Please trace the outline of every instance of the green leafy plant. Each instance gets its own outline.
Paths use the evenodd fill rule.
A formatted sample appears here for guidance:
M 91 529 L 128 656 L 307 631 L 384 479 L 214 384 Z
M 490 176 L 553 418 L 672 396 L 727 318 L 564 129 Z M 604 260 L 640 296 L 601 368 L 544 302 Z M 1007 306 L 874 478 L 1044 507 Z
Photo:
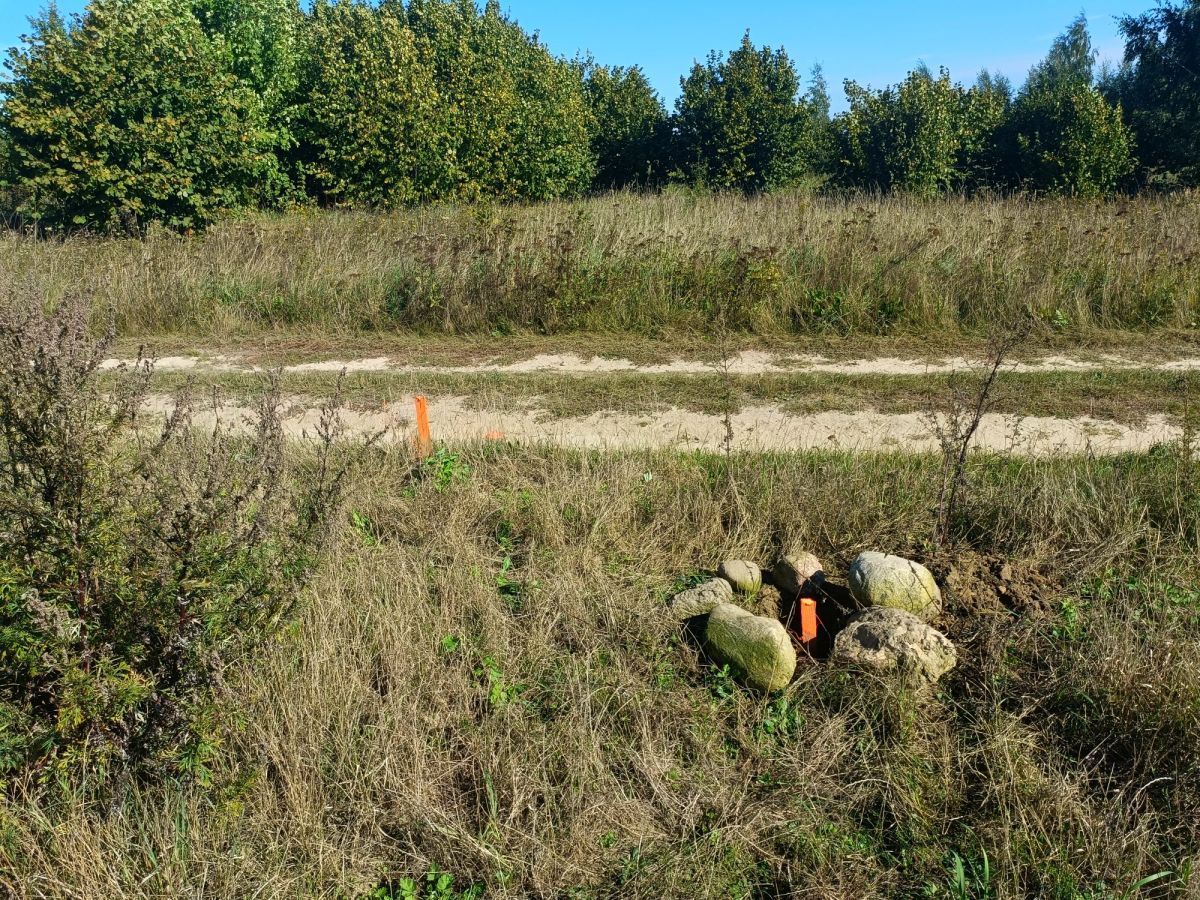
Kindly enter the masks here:
M 490 707 L 497 711 L 517 701 L 521 695 L 529 689 L 525 685 L 508 681 L 503 671 L 494 657 L 489 655 L 482 658 L 474 673 L 477 678 L 485 679 L 488 689 L 488 702 Z
M 431 480 L 437 490 L 442 491 L 459 482 L 467 480 L 470 476 L 471 470 L 469 464 L 462 460 L 460 455 L 452 452 L 444 446 L 439 446 L 422 462 L 422 474 Z
M 405 877 L 379 886 L 365 896 L 364 900 L 480 900 L 484 894 L 484 885 L 474 884 L 460 890 L 456 887 L 457 879 L 448 873 L 441 871 L 435 866 L 429 869 L 424 876 L 419 878 Z
M 947 891 L 952 900 L 990 900 L 994 895 L 989 858 L 986 851 L 982 851 L 980 860 L 967 862 L 958 852 L 952 852 L 950 856 Z

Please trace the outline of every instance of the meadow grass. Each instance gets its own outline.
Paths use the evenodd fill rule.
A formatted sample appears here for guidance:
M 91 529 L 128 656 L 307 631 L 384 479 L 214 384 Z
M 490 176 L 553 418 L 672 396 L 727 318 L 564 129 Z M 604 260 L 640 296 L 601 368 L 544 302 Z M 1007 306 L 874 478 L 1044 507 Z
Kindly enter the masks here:
M 585 332 L 618 334 L 711 333 L 715 327 L 760 335 L 918 335 L 932 341 L 1031 316 L 1041 337 L 1121 330 L 1192 331 L 1200 318 L 1200 198 L 1191 193 L 1102 201 L 998 199 L 925 202 L 904 197 L 836 199 L 787 194 L 751 198 L 672 192 L 659 196 L 616 195 L 531 206 L 437 206 L 386 214 L 312 212 L 225 221 L 198 238 L 156 233 L 141 241 L 76 237 L 55 243 L 7 233 L 0 241 L 0 272 L 9 283 L 29 285 L 51 300 L 71 293 L 92 298 L 99 315 L 111 308 L 124 335 L 172 334 L 229 337 L 285 332 L 321 334 Z
M 711 456 L 658 453 L 589 454 L 491 445 L 440 450 L 420 464 L 401 448 L 376 450 L 351 487 L 345 523 L 299 623 L 270 653 L 229 674 L 228 742 L 219 748 L 211 787 L 129 785 L 117 803 L 96 807 L 15 784 L 0 808 L 0 889 L 15 897 L 406 897 L 404 878 L 418 878 L 423 897 L 657 898 L 886 897 L 1104 898 L 1196 896 L 1200 841 L 1200 600 L 1196 561 L 1200 528 L 1200 475 L 1190 454 L 1166 446 L 1144 456 L 1034 460 L 975 455 L 950 554 L 930 546 L 939 462 L 930 456 L 821 453 Z M 794 685 L 775 697 L 755 698 L 704 664 L 661 607 L 675 588 L 731 555 L 768 561 L 794 545 L 818 552 L 836 578 L 863 548 L 911 554 L 941 571 L 987 556 L 1039 574 L 1040 602 L 1016 611 L 951 590 L 941 625 L 959 646 L 960 665 L 924 703 L 871 678 L 824 663 L 804 662 Z

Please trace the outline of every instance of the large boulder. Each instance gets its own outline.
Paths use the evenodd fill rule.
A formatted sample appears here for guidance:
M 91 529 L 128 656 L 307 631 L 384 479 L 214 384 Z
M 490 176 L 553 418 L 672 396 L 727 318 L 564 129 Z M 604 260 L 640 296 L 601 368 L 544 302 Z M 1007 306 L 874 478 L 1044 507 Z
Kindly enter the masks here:
M 940 613 L 942 606 L 941 592 L 931 572 L 919 563 L 900 557 L 876 552 L 864 552 L 853 562 L 849 575 L 849 586 L 855 600 L 863 606 L 895 609 L 910 613 L 929 622 Z
M 668 612 L 676 621 L 681 622 L 700 616 L 708 615 L 719 605 L 729 603 L 733 598 L 733 589 L 727 580 L 716 578 L 676 595 L 668 602 Z
M 822 585 L 825 580 L 825 573 L 819 559 L 812 553 L 797 551 L 788 554 L 779 559 L 771 571 L 771 580 L 786 602 L 794 602 L 807 585 L 813 587 Z
M 838 634 L 834 643 L 833 658 L 840 662 L 898 676 L 911 686 L 921 687 L 933 684 L 957 664 L 957 651 L 949 639 L 910 613 L 891 608 L 872 608 L 857 614 Z
M 796 653 L 790 637 L 779 620 L 756 616 L 733 604 L 724 604 L 714 608 L 707 618 L 701 637 L 703 648 L 712 661 L 719 665 L 728 665 L 737 677 L 749 688 L 766 693 L 786 687 L 793 677 L 797 662 Z
M 728 582 L 736 593 L 746 595 L 753 595 L 761 589 L 763 578 L 761 569 L 756 563 L 743 560 L 727 560 L 721 564 L 718 570 L 718 576 Z

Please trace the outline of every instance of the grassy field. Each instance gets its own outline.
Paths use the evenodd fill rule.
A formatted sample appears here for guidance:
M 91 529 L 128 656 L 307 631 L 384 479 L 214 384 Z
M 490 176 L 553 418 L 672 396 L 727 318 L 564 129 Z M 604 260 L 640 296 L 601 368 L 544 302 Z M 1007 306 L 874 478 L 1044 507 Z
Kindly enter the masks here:
M 1144 457 L 1023 461 L 981 455 L 972 461 L 970 497 L 953 529 L 960 549 L 939 555 L 929 544 L 938 462 L 913 455 L 682 456 L 675 454 L 589 454 L 493 447 L 440 452 L 419 466 L 404 451 L 379 452 L 353 486 L 346 523 L 302 621 L 269 654 L 230 676 L 231 716 L 210 787 L 131 787 L 115 809 L 44 804 L 17 788 L 3 801 L 0 884 L 10 897 L 403 897 L 400 878 L 445 872 L 455 881 L 439 894 L 435 877 L 420 897 L 899 897 L 1096 898 L 1197 896 L 1200 837 L 1200 587 L 1196 569 L 1200 474 L 1190 457 L 1166 449 Z M 797 681 L 780 695 L 756 700 L 707 667 L 661 612 L 674 587 L 730 554 L 768 560 L 792 545 L 813 549 L 837 575 L 861 548 L 883 547 L 926 560 L 951 588 L 941 625 L 959 646 L 960 666 L 926 703 L 825 663 L 803 663 Z M 996 559 L 1010 562 L 1021 585 L 1019 604 L 989 588 L 985 574 Z
M 765 336 L 910 334 L 935 342 L 1004 322 L 1032 316 L 1039 341 L 1070 335 L 1080 340 L 1107 330 L 1195 331 L 1200 314 L 1200 198 L 1184 194 L 1107 202 L 1002 200 L 825 199 L 794 195 L 746 198 L 675 193 L 656 198 L 625 195 L 530 207 L 433 207 L 387 215 L 320 213 L 230 221 L 193 240 L 160 233 L 142 242 L 75 238 L 59 244 L 9 235 L 0 239 L 0 271 L 11 284 L 32 285 L 50 299 L 73 293 L 91 297 L 100 311 L 112 308 L 123 335 L 177 334 L 224 337 L 286 331 L 300 334 L 577 332 L 653 335 L 712 333 L 715 327 Z
M 156 234 L 142 241 L 0 237 L 0 268 L 11 300 L 83 298 L 98 324 L 111 309 L 119 338 L 107 356 L 179 355 L 148 382 L 156 402 L 184 389 L 240 404 L 262 392 L 264 368 L 301 365 L 276 375 L 290 422 L 341 390 L 347 412 L 372 424 L 424 393 L 474 423 L 477 411 L 550 422 L 644 416 L 679 410 L 716 428 L 740 409 L 772 408 L 786 417 L 829 412 L 931 415 L 967 398 L 975 378 L 920 371 L 927 362 L 985 357 L 997 334 L 1021 321 L 1034 324 L 1011 358 L 1047 367 L 1004 372 L 988 398 L 992 413 L 1124 426 L 1148 452 L 1020 455 L 1016 450 L 971 453 L 947 542 L 934 540 L 945 458 L 897 440 L 895 452 L 579 451 L 532 441 L 455 442 L 419 462 L 404 438 L 374 446 L 350 483 L 333 542 L 296 620 L 261 653 L 224 672 L 208 782 L 132 781 L 89 794 L 15 777 L 0 792 L 0 894 L 21 900 L 318 897 L 340 900 L 909 898 L 1102 900 L 1200 898 L 1200 470 L 1195 444 L 1200 396 L 1200 196 L 1183 194 L 1106 203 L 669 195 L 616 196 L 536 207 L 429 208 L 385 215 L 322 213 L 230 221 L 195 239 Z M 759 698 L 710 665 L 663 609 L 667 598 L 733 556 L 769 563 L 794 548 L 817 552 L 836 582 L 860 550 L 886 549 L 927 563 L 947 596 L 936 626 L 956 643 L 960 665 L 925 698 L 839 664 L 805 658 L 787 690 Z M 690 362 L 689 372 L 501 370 L 541 354 L 570 354 L 579 361 Z M 746 350 L 769 352 L 778 364 L 759 374 L 731 374 L 721 363 Z M 386 363 L 339 379 L 337 359 Z M 895 356 L 907 375 L 853 366 Z M 119 395 L 124 376 L 104 372 L 105 396 Z M 754 611 L 777 615 L 777 597 L 764 592 Z M 1148 429 L 1151 415 L 1170 423 L 1169 441 Z

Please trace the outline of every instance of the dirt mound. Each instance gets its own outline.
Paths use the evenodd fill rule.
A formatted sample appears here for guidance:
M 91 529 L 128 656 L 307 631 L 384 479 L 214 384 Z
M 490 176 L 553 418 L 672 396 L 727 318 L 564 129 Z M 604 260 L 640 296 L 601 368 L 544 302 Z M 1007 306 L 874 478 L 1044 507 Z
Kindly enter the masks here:
M 929 560 L 927 564 L 943 587 L 947 609 L 954 614 L 965 616 L 978 616 L 1009 612 L 1025 615 L 1038 615 L 1050 609 L 1058 585 L 1044 568 L 1029 562 L 984 555 L 970 551 L 955 551 L 942 557 Z

